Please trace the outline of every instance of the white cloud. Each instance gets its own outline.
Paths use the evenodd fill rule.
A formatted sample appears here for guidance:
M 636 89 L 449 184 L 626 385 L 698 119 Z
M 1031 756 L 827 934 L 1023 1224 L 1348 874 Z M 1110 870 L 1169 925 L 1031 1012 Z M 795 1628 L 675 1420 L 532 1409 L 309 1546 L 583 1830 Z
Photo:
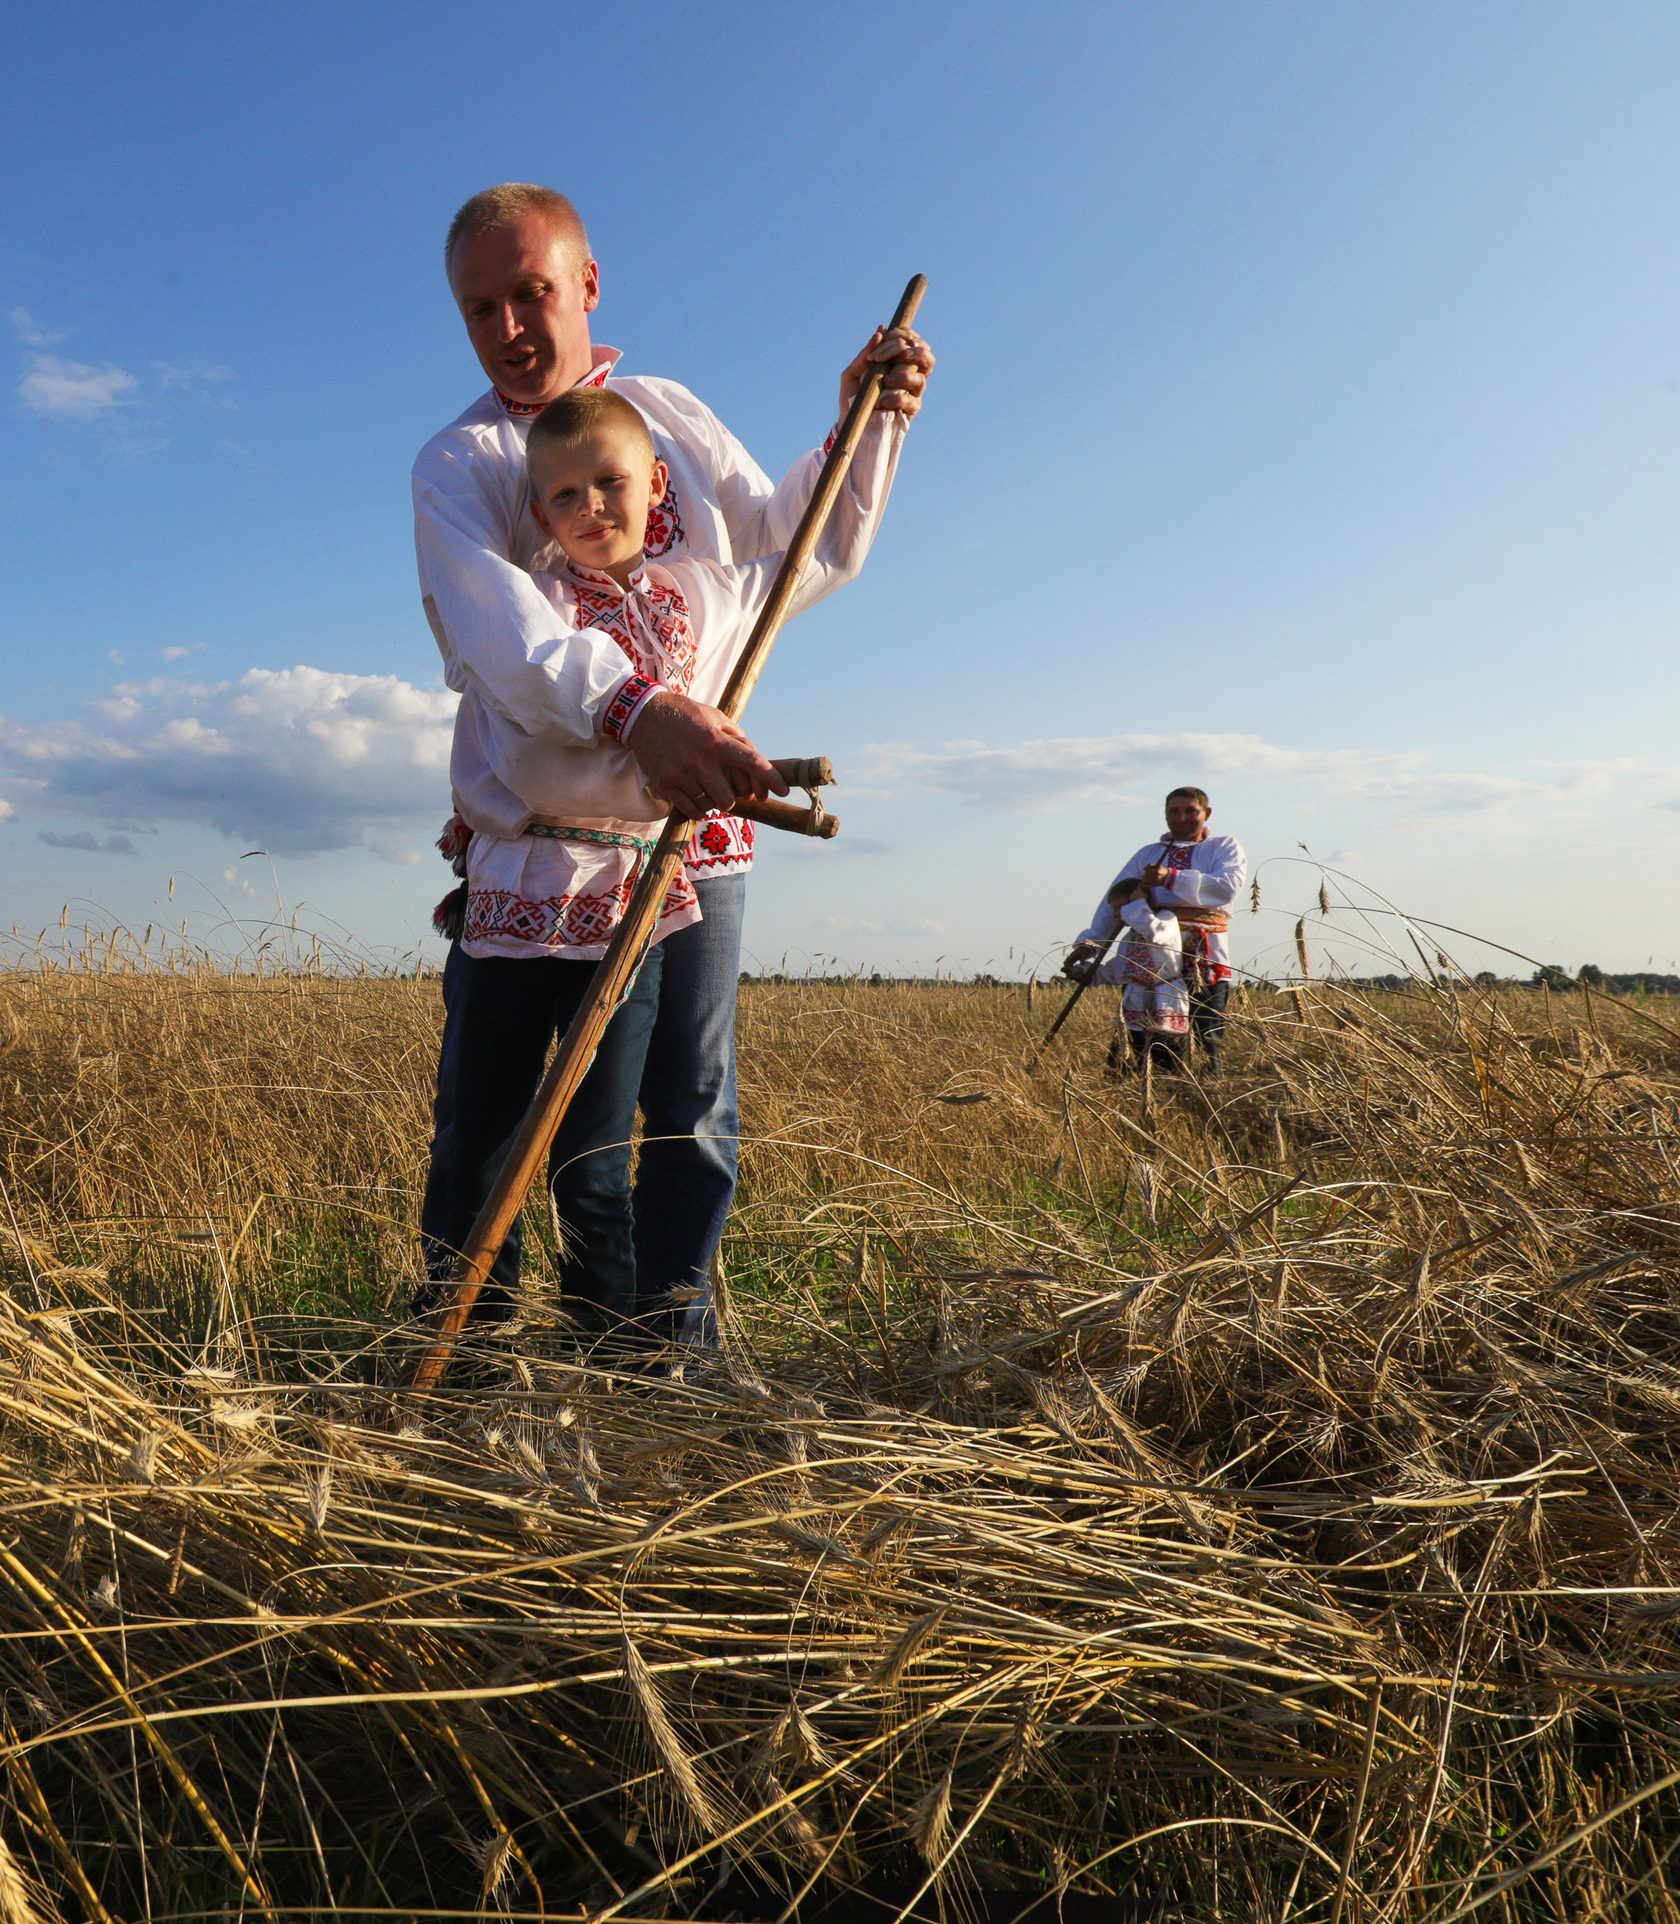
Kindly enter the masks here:
M 195 650 L 189 647 L 176 645 L 164 648 L 158 651 L 159 658 L 167 662 L 172 662 L 186 657 Z M 199 648 L 204 645 L 198 644 Z
M 32 811 L 198 823 L 274 850 L 295 854 L 353 847 L 376 829 L 415 829 L 415 818 L 448 813 L 447 763 L 456 696 L 419 688 L 392 676 L 360 676 L 301 666 L 284 671 L 252 670 L 232 681 L 196 685 L 166 678 L 118 685 L 86 704 L 79 719 L 39 725 L 0 721 L 0 763 L 30 789 Z
M 131 402 L 138 385 L 136 377 L 111 364 L 96 366 L 46 354 L 33 354 L 17 389 L 17 397 L 29 411 L 54 419 L 82 421 L 96 420 Z
M 1526 775 L 1431 770 L 1423 751 L 1305 750 L 1275 745 L 1256 736 L 1180 734 L 1041 739 L 998 748 L 979 742 L 955 742 L 931 750 L 893 742 L 865 747 L 857 771 L 859 781 L 887 789 L 940 789 L 1010 812 L 1038 812 L 1139 800 L 1154 802 L 1160 789 L 1183 781 L 1205 785 L 1220 778 L 1292 783 L 1324 790 L 1343 800 L 1402 806 L 1435 814 L 1465 814 L 1603 788 L 1619 773 L 1634 772 L 1632 763 L 1542 764 Z
M 223 366 L 192 367 L 154 361 L 153 366 L 161 390 L 175 389 L 187 390 L 224 383 L 235 378 L 233 369 Z
M 39 348 L 57 344 L 65 337 L 61 334 L 43 331 L 28 310 L 20 306 L 9 310 L 9 318 L 20 339 L 27 345 Z
M 13 818 L 16 813 L 14 805 L 7 800 L 0 798 L 0 821 L 5 821 Z

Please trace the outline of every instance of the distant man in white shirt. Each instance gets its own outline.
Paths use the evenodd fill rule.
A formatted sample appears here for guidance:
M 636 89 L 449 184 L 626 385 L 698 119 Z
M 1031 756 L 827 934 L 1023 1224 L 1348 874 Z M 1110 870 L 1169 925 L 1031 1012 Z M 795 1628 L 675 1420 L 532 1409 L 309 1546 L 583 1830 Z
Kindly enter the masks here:
M 1165 803 L 1167 834 L 1137 851 L 1122 869 L 1064 963 L 1064 972 L 1077 981 L 1090 980 L 1099 956 L 1120 928 L 1120 916 L 1107 897 L 1118 884 L 1136 878 L 1144 884 L 1151 908 L 1176 915 L 1183 940 L 1183 975 L 1189 986 L 1190 1027 L 1206 1058 L 1206 1073 L 1219 1075 L 1231 975 L 1228 939 L 1230 907 L 1247 880 L 1247 856 L 1234 837 L 1209 835 L 1211 803 L 1203 790 L 1185 785 L 1170 792 Z
M 550 545 L 530 515 L 524 440 L 531 418 L 569 388 L 610 384 L 642 413 L 669 481 L 647 531 L 648 558 L 685 555 L 730 564 L 785 549 L 820 471 L 824 449 L 812 449 L 776 487 L 698 399 L 672 381 L 616 375 L 617 351 L 591 343 L 589 317 L 599 303 L 600 273 L 572 204 L 548 188 L 509 183 L 476 196 L 457 213 L 445 247 L 450 285 L 491 390 L 423 448 L 413 471 L 417 551 L 424 602 L 451 686 L 462 694 L 451 767 L 456 812 L 471 830 L 502 838 L 521 836 L 533 817 L 492 774 L 528 749 L 566 758 L 621 738 L 651 790 L 697 819 L 745 794 L 786 793 L 786 786 L 743 733 L 709 704 L 661 687 L 624 715 L 625 658 L 619 643 L 600 627 L 573 624 L 531 579 Z M 737 1165 L 733 1025 L 745 873 L 751 862 L 751 824 L 715 815 L 697 828 L 686 866 L 705 918 L 665 940 L 656 998 L 640 1092 L 645 1136 L 635 1199 L 637 1296 L 703 1289 L 733 1193 Z M 933 355 L 912 331 L 878 332 L 841 377 L 842 414 L 871 362 L 887 363 L 880 409 L 910 417 L 918 410 Z M 435 1113 L 434 1176 L 452 1128 L 457 1096 L 454 1003 L 459 945 L 445 974 L 446 1023 Z M 429 1180 L 422 1219 L 429 1274 L 447 1275 L 452 1262 L 436 1180 Z M 518 1270 L 517 1240 L 512 1238 L 474 1315 L 505 1316 Z M 571 1170 L 601 1161 L 573 1151 Z

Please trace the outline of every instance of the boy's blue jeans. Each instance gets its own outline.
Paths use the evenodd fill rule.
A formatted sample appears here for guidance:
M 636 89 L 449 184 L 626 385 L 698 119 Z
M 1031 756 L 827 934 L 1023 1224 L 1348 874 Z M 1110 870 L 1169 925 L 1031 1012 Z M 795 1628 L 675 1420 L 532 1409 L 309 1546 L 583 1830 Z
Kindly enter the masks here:
M 643 1136 L 634 1194 L 634 1231 L 638 1294 L 644 1313 L 669 1299 L 673 1291 L 696 1295 L 686 1318 L 671 1318 L 692 1341 L 716 1342 L 709 1288 L 710 1271 L 734 1194 L 738 1168 L 738 1122 L 734 1026 L 747 876 L 743 874 L 696 881 L 704 920 L 665 939 L 657 1015 L 640 1082 Z
M 456 943 L 451 949 L 442 982 L 446 1017 L 439 1062 L 432 1153 L 420 1220 L 427 1276 L 441 1280 L 453 1275 L 457 1253 L 500 1168 L 508 1142 L 535 1093 L 552 1039 L 564 1031 L 588 989 L 596 964 L 556 958 L 471 958 Z M 636 1313 L 636 1259 L 629 1179 L 630 1145 L 645 1054 L 658 1007 L 663 944 L 645 957 L 632 992 L 614 1015 L 591 1067 L 562 1125 L 549 1160 L 549 1186 L 565 1245 L 559 1279 L 568 1311 L 599 1328 Z M 519 1274 L 520 1232 L 516 1224 L 472 1313 L 475 1324 L 508 1318 Z

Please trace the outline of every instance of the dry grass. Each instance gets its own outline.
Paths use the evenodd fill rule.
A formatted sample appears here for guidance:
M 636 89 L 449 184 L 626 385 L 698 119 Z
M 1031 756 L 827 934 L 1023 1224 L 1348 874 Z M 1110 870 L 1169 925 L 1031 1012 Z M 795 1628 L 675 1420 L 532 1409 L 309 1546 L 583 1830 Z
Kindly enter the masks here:
M 959 1906 L 976 1890 L 1106 1899 L 1111 1917 L 1359 1919 L 1669 1917 L 1680 1744 L 1662 1704 L 1680 1685 L 1674 1414 L 1680 1410 L 1680 1041 L 1656 1006 L 1453 990 L 1364 999 L 1326 987 L 1244 1001 L 1224 1085 L 1154 1092 L 1103 1082 L 1097 1008 L 1035 1076 L 1022 1067 L 1054 1004 L 1012 989 L 812 983 L 749 988 L 742 1015 L 748 1181 L 728 1247 L 733 1365 L 705 1381 L 634 1382 L 571 1352 L 536 1291 L 525 1349 L 490 1390 L 437 1397 L 385 1429 L 370 1366 L 410 1275 L 437 991 L 426 981 L 233 976 L 184 965 L 170 972 L 22 971 L 0 981 L 0 1226 L 10 1247 L 0 1308 L 0 1688 L 5 1689 L 0 1913 L 105 1917 L 535 1915 L 771 1917 L 840 1889 Z

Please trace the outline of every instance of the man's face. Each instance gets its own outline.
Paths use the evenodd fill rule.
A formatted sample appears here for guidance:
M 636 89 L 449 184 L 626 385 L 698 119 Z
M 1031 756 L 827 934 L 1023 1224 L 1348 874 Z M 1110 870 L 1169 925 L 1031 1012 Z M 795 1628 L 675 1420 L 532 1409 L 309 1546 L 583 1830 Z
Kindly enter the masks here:
M 599 302 L 598 268 L 592 260 L 579 269 L 568 235 L 549 216 L 530 212 L 487 234 L 462 236 L 450 262 L 450 282 L 472 344 L 486 375 L 508 398 L 527 404 L 545 404 L 576 384 L 589 370 L 592 358 L 588 318 Z
M 531 462 L 532 516 L 574 562 L 609 574 L 623 587 L 642 551 L 650 509 L 664 495 L 668 473 L 626 425 L 607 421 L 572 442 L 542 442 Z
M 1166 823 L 1173 838 L 1178 841 L 1195 841 L 1200 840 L 1212 810 L 1190 797 L 1172 796 L 1165 804 Z

